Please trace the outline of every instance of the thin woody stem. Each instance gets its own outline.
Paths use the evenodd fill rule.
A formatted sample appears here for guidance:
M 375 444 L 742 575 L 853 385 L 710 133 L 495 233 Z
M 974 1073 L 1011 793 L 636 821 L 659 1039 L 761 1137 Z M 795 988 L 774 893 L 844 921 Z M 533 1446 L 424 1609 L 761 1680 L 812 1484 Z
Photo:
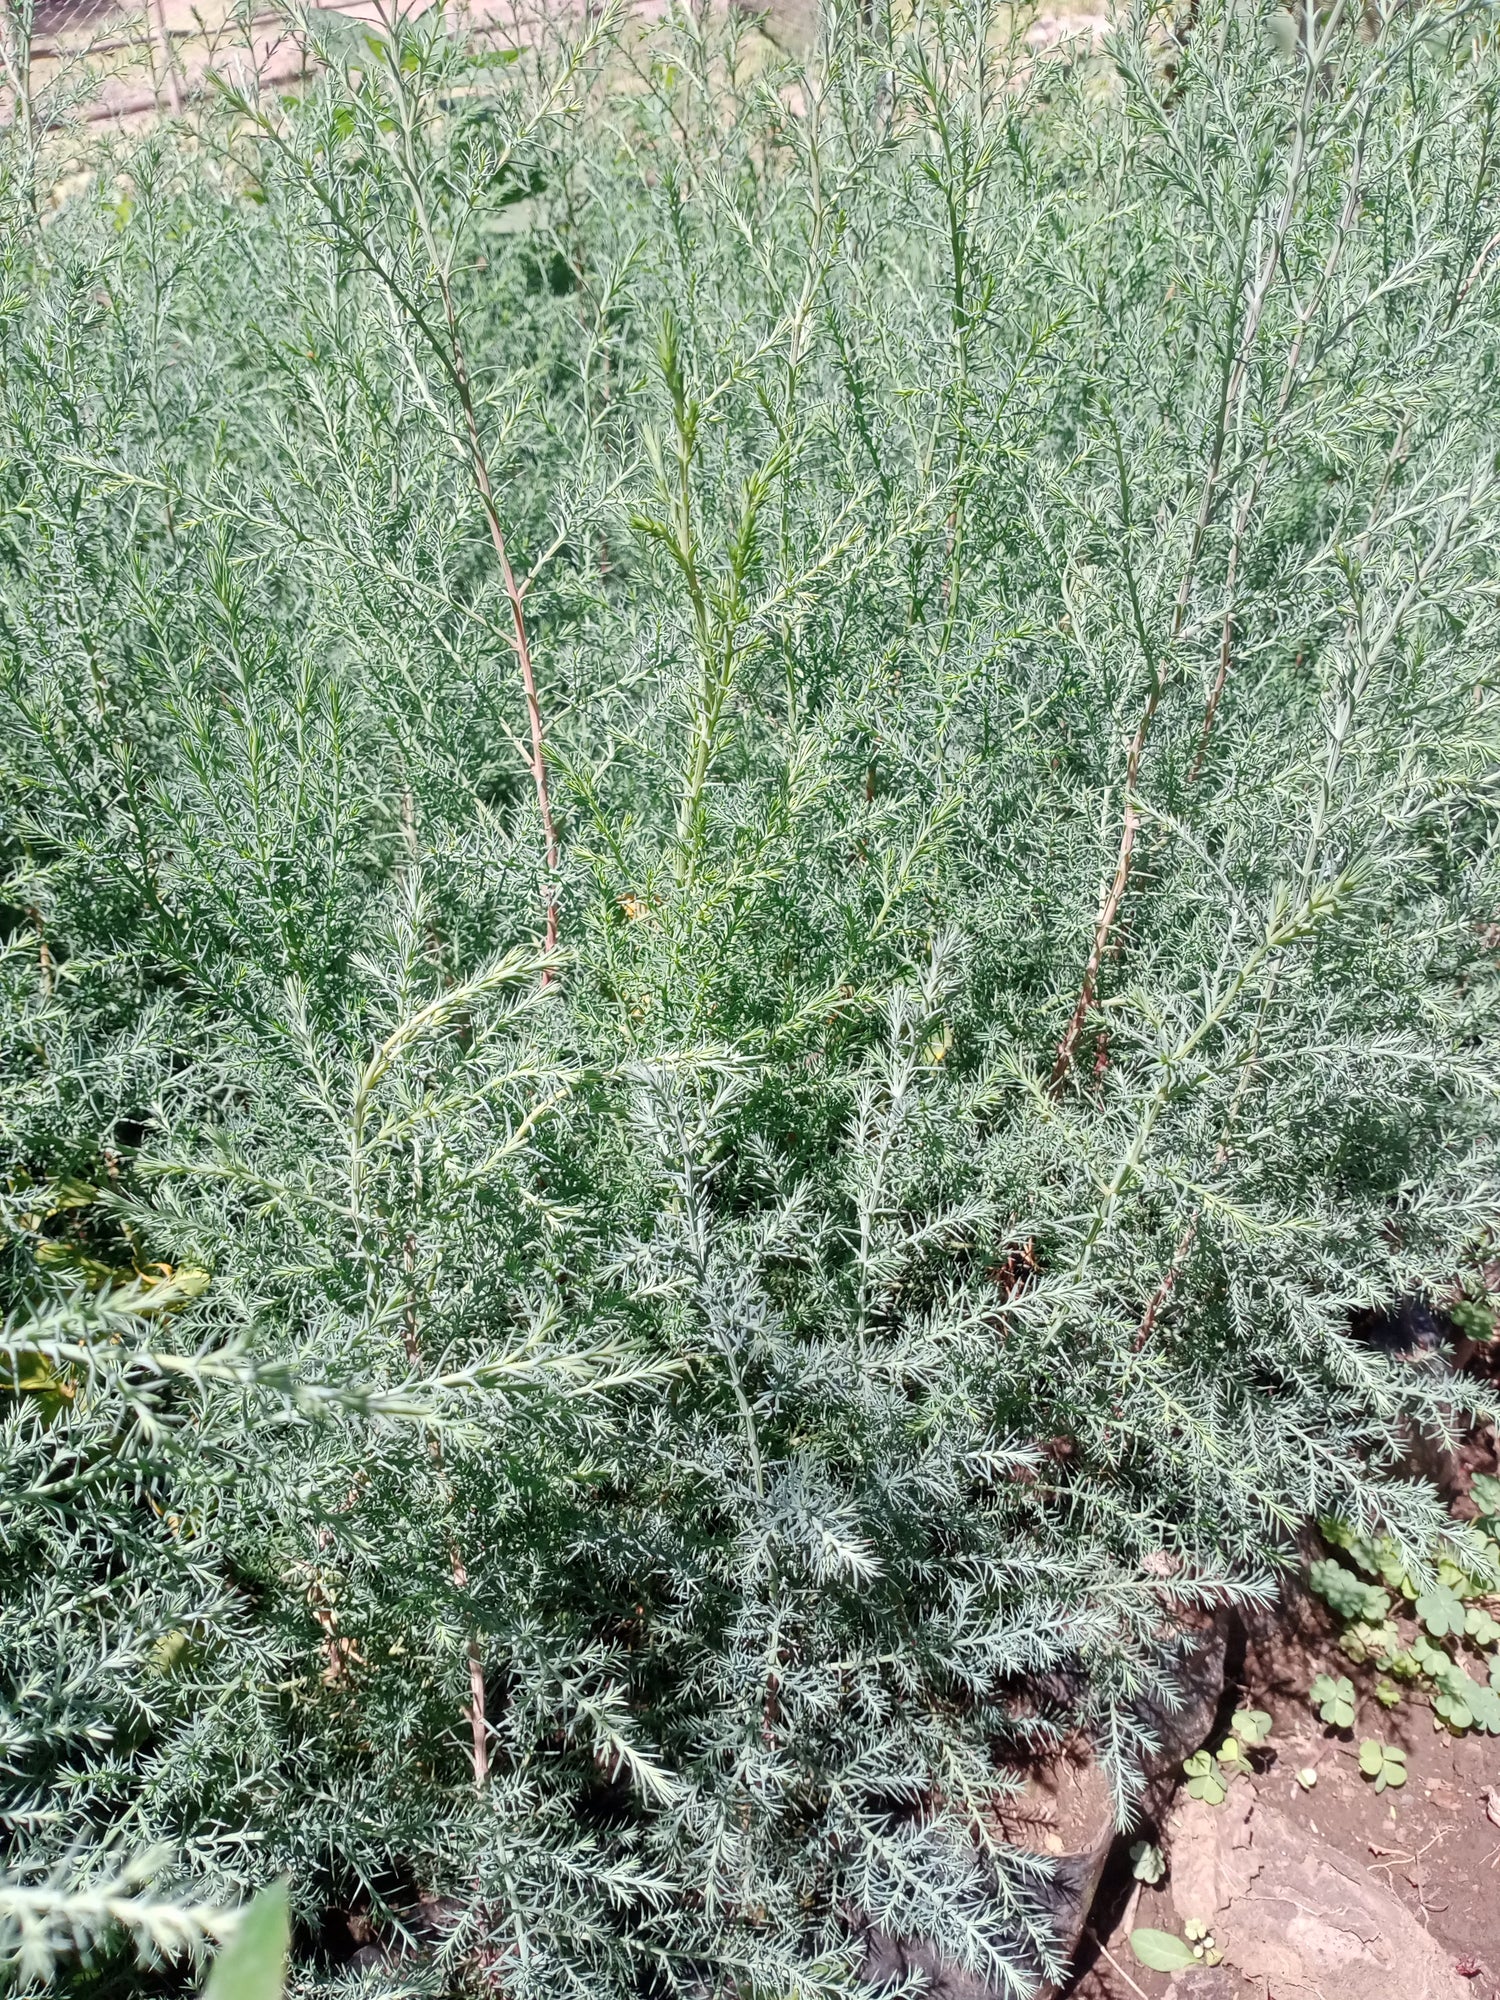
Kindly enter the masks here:
M 402 146 L 396 153 L 442 302 L 445 323 L 442 335 L 377 256 L 363 232 L 352 230 L 328 191 L 303 169 L 308 185 L 396 302 L 419 329 L 452 384 L 462 412 L 467 459 L 499 564 L 512 619 L 512 641 L 519 665 L 528 716 L 531 772 L 541 820 L 547 877 L 545 947 L 550 954 L 558 940 L 557 876 L 560 859 L 546 768 L 544 730 L 524 608 L 525 587 L 514 577 L 478 422 L 471 381 L 451 287 L 449 262 L 441 251 L 423 193 L 419 167 L 413 152 L 409 97 L 400 61 L 388 52 L 386 69 L 402 111 Z M 394 50 L 398 21 L 393 5 L 378 10 Z M 544 986 L 555 977 L 550 965 L 541 975 Z
M 512 618 L 512 643 L 517 654 L 527 708 L 530 738 L 530 766 L 542 824 L 548 878 L 545 941 L 549 953 L 557 945 L 558 921 L 555 879 L 560 863 L 546 770 L 544 732 L 524 610 L 525 588 L 513 574 L 479 429 L 470 380 L 446 266 L 435 241 L 413 162 L 402 165 L 443 303 L 445 327 L 440 333 L 413 293 L 372 246 L 367 235 L 352 224 L 335 195 L 291 151 L 282 135 L 247 101 L 230 98 L 253 119 L 266 138 L 296 167 L 304 185 L 325 211 L 340 236 L 363 261 L 399 311 L 416 327 L 454 387 L 463 414 L 465 451 L 499 563 Z M 399 64 L 390 65 L 395 89 L 404 89 Z M 552 981 L 554 970 L 549 966 L 542 974 L 543 985 Z
M 1281 261 L 1308 160 L 1308 128 L 1318 64 L 1310 61 L 1280 212 L 1254 285 L 1231 365 L 1226 375 L 1186 562 L 1175 599 L 1171 629 L 1172 646 L 1181 636 L 1207 530 L 1217 497 L 1232 415 L 1244 389 L 1263 314 Z M 1101 908 L 1077 1000 L 1058 1048 L 1048 1086 L 1057 1095 L 1069 1075 L 1096 991 L 1100 969 L 1128 886 L 1140 816 L 1136 800 L 1137 775 L 1165 681 L 1162 673 L 1154 664 L 1149 694 L 1127 755 L 1124 815 L 1114 874 Z M 1343 0 L 1337 0 L 1320 44 L 1327 47 L 1343 13 Z M 1221 652 L 1229 644 L 1227 623 L 1221 639 Z
M 1166 1271 L 1147 1305 L 1132 1343 L 1131 1353 L 1138 1356 L 1146 1345 L 1154 1329 L 1158 1316 L 1174 1289 L 1196 1236 L 1202 1210 L 1196 1208 L 1178 1240 Z
M 163 0 L 150 0 L 149 20 L 153 38 L 156 44 L 166 82 L 172 111 L 175 116 L 180 116 L 183 108 L 183 98 L 173 50 L 172 42 L 165 16 Z M 160 78 L 154 83 L 159 103 L 160 97 Z
M 556 881 L 560 861 L 546 770 L 544 733 L 521 588 L 513 572 L 477 418 L 469 370 L 452 293 L 448 263 L 441 252 L 428 213 L 415 160 L 410 154 L 410 123 L 403 128 L 408 153 L 404 162 L 418 226 L 424 239 L 443 306 L 446 353 L 424 316 L 417 320 L 449 376 L 462 413 L 469 469 L 480 499 L 511 611 L 513 643 L 519 665 L 528 717 L 532 776 L 542 825 L 546 871 L 545 949 L 551 954 L 559 938 Z M 482 1791 L 488 1779 L 487 1687 L 478 1635 L 471 1625 L 466 1638 L 470 1698 L 467 1710 L 471 1733 L 471 1758 L 475 1788 Z M 408 1291 L 405 1316 L 406 1345 L 415 1365 L 419 1355 L 415 1295 L 409 1279 L 414 1266 L 415 1242 L 410 1234 L 406 1240 Z M 449 1570 L 457 1591 L 468 1593 L 468 1569 L 456 1536 L 449 1537 Z M 398 61 L 390 64 L 393 83 L 405 111 L 410 110 Z M 450 1498 L 439 1438 L 431 1446 L 440 1481 Z M 550 983 L 555 973 L 550 965 L 542 972 L 542 985 Z M 394 35 L 394 15 L 388 25 Z
M 12 125 L 24 134 L 25 181 L 24 190 L 28 222 L 38 224 L 37 167 L 40 140 L 32 63 L 34 0 L 0 0 L 0 66 L 10 90 L 12 109 Z
M 1048 1086 L 1056 1094 L 1072 1067 L 1078 1043 L 1095 996 L 1100 968 L 1128 883 L 1140 817 L 1135 795 L 1138 771 L 1149 731 L 1160 699 L 1161 680 L 1153 674 L 1152 688 L 1128 752 L 1125 782 L 1126 806 L 1114 877 L 1103 902 L 1075 1008 L 1061 1039 Z
M 1355 150 L 1348 189 L 1336 232 L 1315 292 L 1299 319 L 1287 359 L 1275 414 L 1253 477 L 1236 510 L 1226 571 L 1225 597 L 1216 674 L 1205 707 L 1198 743 L 1188 774 L 1190 784 L 1199 776 L 1231 664 L 1234 622 L 1234 595 L 1240 554 L 1250 518 L 1263 487 L 1295 385 L 1308 330 L 1335 273 L 1343 248 L 1351 233 L 1358 214 L 1365 134 L 1362 126 Z
M 475 1788 L 482 1791 L 488 1776 L 487 1690 L 477 1633 L 470 1627 L 466 1647 L 471 1697 L 467 1711 L 471 1734 L 471 1758 Z M 415 1282 L 416 1262 L 416 1236 L 410 1229 L 404 1238 L 402 1258 L 406 1297 L 403 1310 L 403 1342 L 409 1363 L 419 1373 L 427 1372 L 419 1335 Z M 418 864 L 419 848 L 412 794 L 409 789 L 403 794 L 401 818 L 409 865 L 414 871 Z M 449 1569 L 456 1590 L 467 1596 L 469 1585 L 468 1571 L 456 1536 L 449 1535 Z M 440 1434 L 430 1433 L 428 1443 L 440 1486 L 451 1511 L 453 1494 L 447 1478 Z
M 463 415 L 470 466 L 499 564 L 512 618 L 514 644 L 526 702 L 531 745 L 531 770 L 543 831 L 545 858 L 548 873 L 545 944 L 548 953 L 555 949 L 558 937 L 558 911 L 556 889 L 559 855 L 546 768 L 544 732 L 521 589 L 513 573 L 479 429 L 465 357 L 446 271 L 439 266 L 438 276 L 451 352 L 453 378 Z M 554 975 L 550 967 L 543 973 L 543 983 L 549 982 Z

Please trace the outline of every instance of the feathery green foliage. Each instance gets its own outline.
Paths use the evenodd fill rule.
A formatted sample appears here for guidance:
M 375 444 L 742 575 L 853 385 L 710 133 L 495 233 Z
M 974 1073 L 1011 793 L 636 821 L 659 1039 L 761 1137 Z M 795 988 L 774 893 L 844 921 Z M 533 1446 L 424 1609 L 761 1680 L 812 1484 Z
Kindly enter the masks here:
M 17 1880 L 89 1881 L 89 1854 L 169 1849 L 163 1893 L 216 1904 L 290 1876 L 305 1988 L 349 1977 L 311 1947 L 321 1911 L 361 1911 L 411 1979 L 542 1995 L 849 1993 L 867 1917 L 1018 1994 L 1053 1963 L 1041 1861 L 1007 1846 L 997 1803 L 1028 1754 L 1086 1728 L 1128 1811 L 1184 1608 L 1262 1596 L 1309 1515 L 1387 1536 L 1417 1577 L 1444 1543 L 1470 1572 L 1490 1559 L 1397 1464 L 1411 1424 L 1451 1426 L 1452 1382 L 1355 1340 L 1349 1317 L 1472 1265 L 1496 1219 L 1497 345 L 1496 20 L 1484 5 L 1260 14 L 1206 0 L 1181 21 L 1124 21 L 1104 51 L 1038 54 L 1020 18 L 982 4 L 828 21 L 798 63 L 738 19 L 497 39 L 427 13 L 374 28 L 310 14 L 308 88 L 282 99 L 226 77 L 202 117 L 91 154 L 88 186 L 48 212 L 36 149 L 13 150 L 4 284 L 0 742 L 9 931 L 0 959 L 6 1306 L 0 1542 L 4 1824 Z

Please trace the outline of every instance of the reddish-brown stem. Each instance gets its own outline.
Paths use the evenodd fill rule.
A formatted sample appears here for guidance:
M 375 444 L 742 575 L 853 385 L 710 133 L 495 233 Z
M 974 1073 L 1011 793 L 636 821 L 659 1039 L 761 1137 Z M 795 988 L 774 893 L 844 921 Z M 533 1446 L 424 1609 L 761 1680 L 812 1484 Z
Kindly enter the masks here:
M 33 906 L 28 912 L 36 932 L 40 986 L 44 998 L 50 998 L 54 989 L 55 977 L 55 965 L 48 943 L 40 910 Z
M 545 943 L 550 954 L 558 940 L 557 876 L 559 855 L 546 769 L 544 731 L 524 608 L 524 587 L 515 579 L 492 486 L 446 261 L 440 250 L 419 189 L 419 176 L 407 147 L 408 184 L 415 200 L 417 222 L 428 249 L 445 316 L 443 336 L 389 273 L 366 237 L 350 228 L 337 202 L 304 167 L 308 182 L 341 233 L 346 235 L 397 305 L 419 329 L 455 389 L 461 407 L 469 469 L 480 499 L 512 613 L 513 638 L 526 702 L 531 743 L 531 771 L 542 825 L 547 879 Z M 389 34 L 394 38 L 395 8 L 378 10 Z M 554 975 L 550 965 L 542 974 L 542 984 L 548 984 Z M 391 73 L 399 88 L 402 72 L 396 65 Z M 275 139 L 273 127 L 263 123 L 262 129 Z
M 1182 632 L 1207 531 L 1217 497 L 1230 421 L 1246 379 L 1264 311 L 1281 259 L 1282 249 L 1295 209 L 1306 151 L 1306 132 L 1300 119 L 1279 220 L 1248 301 L 1244 324 L 1225 380 L 1186 563 L 1175 600 L 1170 639 L 1174 646 Z M 1075 1008 L 1059 1045 L 1048 1087 L 1056 1095 L 1068 1076 L 1096 990 L 1100 967 L 1128 885 L 1139 818 L 1134 796 L 1139 766 L 1162 691 L 1163 675 L 1160 663 L 1153 668 L 1150 693 L 1128 753 L 1125 787 L 1126 805 L 1114 877 L 1103 904 Z M 1221 637 L 1220 687 L 1228 666 L 1229 613 Z M 1299 331 L 1287 377 L 1294 369 L 1303 335 Z M 1283 409 L 1288 387 L 1283 385 Z
M 511 609 L 515 649 L 520 670 L 527 710 L 532 752 L 532 775 L 543 831 L 548 876 L 545 945 L 549 952 L 555 949 L 558 937 L 558 917 L 555 878 L 559 864 L 558 847 L 550 802 L 542 720 L 521 592 L 510 565 L 504 535 L 493 499 L 488 470 L 478 435 L 472 404 L 465 397 L 464 408 L 474 472 Z M 552 976 L 549 968 L 543 979 Z
M 166 79 L 173 115 L 181 116 L 183 100 L 170 36 L 167 27 L 162 0 L 151 0 L 149 12 L 150 25 Z
M 477 1635 L 471 1630 L 466 1641 L 471 1699 L 467 1712 L 472 1734 L 472 1762 L 476 1789 L 482 1789 L 488 1777 L 486 1686 Z M 420 1371 L 424 1366 L 418 1331 L 414 1281 L 416 1254 L 416 1237 L 408 1231 L 403 1248 L 403 1267 L 408 1291 L 403 1316 L 403 1337 L 409 1364 Z M 410 858 L 415 865 L 418 849 L 413 799 L 409 788 L 402 797 L 402 824 Z M 456 1539 L 450 1537 L 449 1552 L 450 1572 L 457 1590 L 468 1592 L 468 1571 Z M 447 1487 L 440 1437 L 430 1437 L 430 1449 L 440 1481 Z M 436 956 L 436 939 L 428 938 Z
M 1154 1328 L 1158 1316 L 1175 1286 L 1196 1234 L 1199 1217 L 1194 1213 L 1175 1247 L 1167 1270 L 1148 1303 L 1132 1343 L 1132 1354 L 1137 1355 L 1143 1350 Z
M 444 280 L 441 285 L 451 356 L 453 377 L 463 414 L 472 475 L 480 497 L 512 615 L 513 640 L 522 680 L 531 740 L 531 770 L 543 831 L 545 857 L 548 876 L 545 943 L 548 953 L 555 949 L 558 937 L 556 881 L 559 853 L 550 801 L 542 718 L 529 642 L 522 591 L 515 578 L 495 500 L 449 285 Z M 542 976 L 545 984 L 553 977 L 550 967 Z
M 467 1638 L 467 1655 L 470 1690 L 469 1716 L 472 1742 L 471 1755 L 475 1789 L 482 1790 L 487 1782 L 488 1770 L 487 1713 L 487 1693 L 482 1656 L 477 1635 L 471 1628 Z M 468 1574 L 457 1544 L 450 1545 L 450 1566 L 455 1588 L 467 1592 Z
M 1089 1011 L 1092 1007 L 1102 960 L 1128 883 L 1139 816 L 1135 801 L 1135 790 L 1141 758 L 1160 696 L 1162 682 L 1154 674 L 1150 694 L 1128 752 L 1125 783 L 1126 807 L 1115 872 L 1101 909 L 1075 1009 L 1060 1042 L 1048 1086 L 1055 1095 L 1069 1073 Z

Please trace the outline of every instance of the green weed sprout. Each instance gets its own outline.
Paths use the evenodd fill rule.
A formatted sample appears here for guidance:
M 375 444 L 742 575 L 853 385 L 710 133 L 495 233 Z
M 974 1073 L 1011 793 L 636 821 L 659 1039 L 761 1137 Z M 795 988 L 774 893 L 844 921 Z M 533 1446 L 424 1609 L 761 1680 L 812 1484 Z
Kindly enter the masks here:
M 1166 1867 L 1165 1857 L 1159 1847 L 1147 1841 L 1136 1841 L 1129 1849 L 1133 1879 L 1153 1887 L 1164 1878 Z
M 1199 1751 L 1184 1761 L 1183 1770 L 1187 1780 L 1186 1789 L 1189 1796 L 1212 1806 L 1222 1805 L 1227 1796 L 1227 1784 L 1214 1759 L 1207 1751 Z
M 1333 1677 L 1326 1674 L 1320 1674 L 1314 1678 L 1309 1689 L 1308 1699 L 1322 1721 L 1330 1727 L 1351 1728 L 1355 1720 L 1356 1700 L 1353 1684 L 1346 1676 Z
M 1358 1754 L 1359 1767 L 1362 1773 L 1373 1781 L 1374 1790 L 1378 1794 L 1389 1788 L 1399 1788 L 1406 1783 L 1406 1753 L 1398 1747 L 1387 1745 L 1376 1739 L 1367 1738 L 1361 1741 Z

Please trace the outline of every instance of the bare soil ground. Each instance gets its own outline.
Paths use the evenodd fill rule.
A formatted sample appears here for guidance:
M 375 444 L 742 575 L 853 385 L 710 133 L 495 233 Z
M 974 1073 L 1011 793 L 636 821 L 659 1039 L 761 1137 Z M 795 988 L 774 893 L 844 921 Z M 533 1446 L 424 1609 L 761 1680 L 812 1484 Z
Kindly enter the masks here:
M 36 0 L 33 20 L 32 71 L 41 90 L 51 86 L 88 122 L 140 120 L 189 108 L 211 70 L 258 77 L 263 86 L 293 84 L 305 70 L 305 54 L 280 7 L 243 0 L 141 0 L 129 7 L 112 0 Z M 582 25 L 596 9 L 592 0 L 398 0 L 402 12 L 420 13 L 437 4 L 481 33 L 524 45 L 561 28 Z M 815 32 L 818 0 L 770 0 L 751 11 L 771 43 L 792 49 L 806 44 Z M 389 0 L 324 0 L 324 10 L 371 21 L 390 8 Z M 629 12 L 644 25 L 665 12 L 665 0 L 634 0 Z
M 279 6 L 258 0 L 139 0 L 123 7 L 115 0 L 35 0 L 32 67 L 38 87 L 90 122 L 137 122 L 190 108 L 213 69 L 240 80 L 253 73 L 265 87 L 294 84 L 305 71 L 305 54 Z M 394 0 L 403 12 L 420 13 L 437 4 L 482 34 L 523 46 L 559 29 L 580 26 L 600 9 L 601 0 Z M 736 8 L 764 37 L 769 49 L 795 53 L 811 46 L 816 38 L 821 0 L 712 0 L 712 4 Z M 1110 23 L 1109 9 L 1044 1 L 1026 21 L 1025 42 L 1039 53 L 1082 39 L 1096 46 Z M 390 9 L 393 0 L 323 0 L 324 10 L 369 20 Z M 671 0 L 625 0 L 629 19 L 644 27 L 664 16 Z

